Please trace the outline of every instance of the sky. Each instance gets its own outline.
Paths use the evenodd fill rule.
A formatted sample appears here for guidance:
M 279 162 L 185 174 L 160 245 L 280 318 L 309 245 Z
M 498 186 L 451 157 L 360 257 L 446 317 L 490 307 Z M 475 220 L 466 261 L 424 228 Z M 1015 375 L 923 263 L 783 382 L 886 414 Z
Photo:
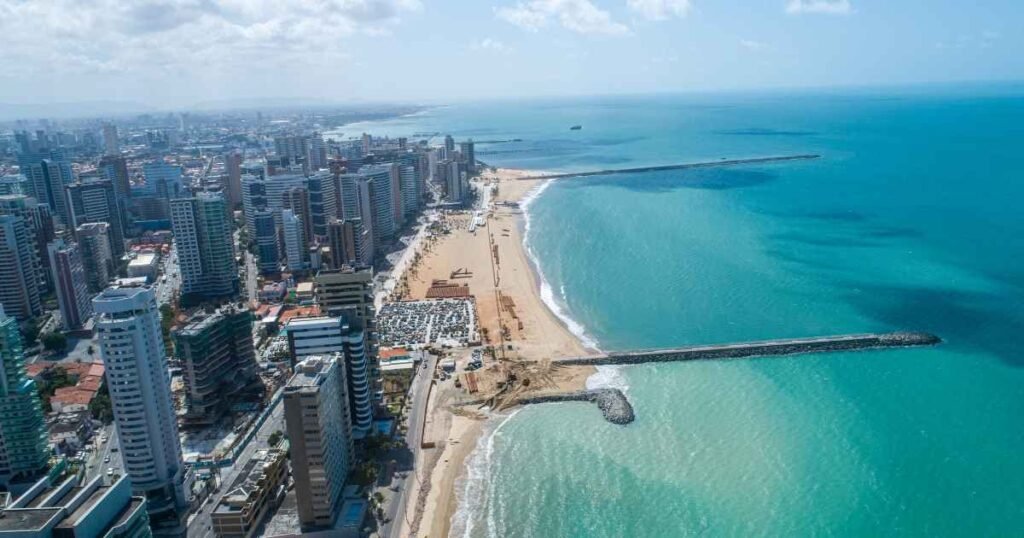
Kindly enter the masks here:
M 261 99 L 303 99 L 337 103 L 395 101 L 420 103 L 523 96 L 675 92 L 802 87 L 901 85 L 926 82 L 1024 80 L 1024 2 L 1017 0 L 0 0 L 0 103 L 31 104 L 119 101 L 164 108 Z

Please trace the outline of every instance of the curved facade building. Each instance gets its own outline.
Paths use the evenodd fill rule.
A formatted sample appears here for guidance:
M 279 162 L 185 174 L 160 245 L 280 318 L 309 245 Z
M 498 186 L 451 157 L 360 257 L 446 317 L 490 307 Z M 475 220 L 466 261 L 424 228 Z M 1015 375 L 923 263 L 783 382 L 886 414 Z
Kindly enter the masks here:
M 371 373 L 370 362 L 367 355 L 367 344 L 364 331 L 350 328 L 344 317 L 293 318 L 286 326 L 290 351 L 295 363 L 309 357 L 339 353 L 344 355 L 345 368 L 344 373 L 347 389 L 352 430 L 354 438 L 363 438 L 372 428 L 373 404 L 371 396 Z
M 185 471 L 170 389 L 170 378 L 160 324 L 160 317 L 155 293 L 151 287 L 112 287 L 105 290 L 92 301 L 96 316 L 95 328 L 98 336 L 121 449 L 121 457 L 135 492 L 146 497 L 151 524 L 155 534 L 181 536 L 184 532 L 184 518 L 187 513 L 188 501 L 185 484 Z

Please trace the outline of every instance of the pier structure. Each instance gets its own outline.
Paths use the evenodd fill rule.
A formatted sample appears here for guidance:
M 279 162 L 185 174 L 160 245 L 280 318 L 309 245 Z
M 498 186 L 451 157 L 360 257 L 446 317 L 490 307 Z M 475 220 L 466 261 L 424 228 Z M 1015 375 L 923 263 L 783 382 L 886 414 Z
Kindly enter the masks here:
M 775 156 L 739 159 L 725 159 L 713 161 L 665 165 L 618 169 L 607 169 L 601 170 L 525 176 L 516 179 L 520 180 L 541 180 L 575 178 L 632 173 L 694 169 L 748 165 L 768 164 L 782 162 L 812 160 L 820 158 L 819 154 L 800 154 L 796 155 Z
M 598 356 L 555 359 L 552 364 L 598 366 L 705 360 L 722 360 L 878 349 L 928 346 L 940 344 L 942 339 L 933 334 L 921 332 L 895 332 L 885 333 L 858 334 L 772 340 L 612 353 Z M 591 402 L 596 404 L 606 420 L 617 425 L 629 425 L 635 418 L 633 408 L 621 390 L 604 388 L 561 393 L 550 393 L 519 397 L 517 403 L 522 405 L 571 401 Z

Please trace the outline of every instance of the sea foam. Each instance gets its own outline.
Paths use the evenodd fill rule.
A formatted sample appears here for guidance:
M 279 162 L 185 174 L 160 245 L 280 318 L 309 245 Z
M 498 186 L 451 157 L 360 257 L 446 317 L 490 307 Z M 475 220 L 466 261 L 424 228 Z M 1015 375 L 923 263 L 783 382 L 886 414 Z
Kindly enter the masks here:
M 494 458 L 494 440 L 501 430 L 521 409 L 517 409 L 507 415 L 496 415 L 488 424 L 467 461 L 465 472 L 455 486 L 457 503 L 458 507 L 452 518 L 449 536 L 468 538 L 472 536 L 475 529 L 481 525 L 480 516 L 486 512 L 487 516 L 484 522 L 489 529 L 488 535 L 493 535 L 495 523 L 493 517 L 493 508 L 488 505 L 494 491 L 492 480 L 497 475 Z
M 542 300 L 552 313 L 586 346 L 593 349 L 598 349 L 598 344 L 592 337 L 588 335 L 584 327 L 569 315 L 563 306 L 566 302 L 564 287 L 561 288 L 561 300 L 557 299 L 552 287 L 544 274 L 538 258 L 530 243 L 531 219 L 529 208 L 538 197 L 553 183 L 553 179 L 544 182 L 521 199 L 519 205 L 524 215 L 524 227 L 523 242 L 527 255 L 535 270 L 540 282 L 540 296 Z

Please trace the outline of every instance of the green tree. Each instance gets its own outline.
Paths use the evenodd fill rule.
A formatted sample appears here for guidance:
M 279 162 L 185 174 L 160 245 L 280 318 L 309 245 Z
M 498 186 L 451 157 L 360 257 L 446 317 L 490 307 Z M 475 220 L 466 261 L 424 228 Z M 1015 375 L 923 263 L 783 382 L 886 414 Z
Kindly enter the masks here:
M 277 446 L 283 437 L 283 433 L 279 430 L 277 430 L 270 435 L 268 439 L 268 444 L 272 447 Z
M 111 423 L 113 419 L 112 403 L 105 382 L 101 387 L 96 396 L 90 404 L 90 411 L 93 418 L 107 424 Z
M 49 351 L 60 352 L 64 351 L 67 346 L 67 338 L 63 333 L 57 332 L 52 332 L 42 335 L 40 340 L 44 348 Z

